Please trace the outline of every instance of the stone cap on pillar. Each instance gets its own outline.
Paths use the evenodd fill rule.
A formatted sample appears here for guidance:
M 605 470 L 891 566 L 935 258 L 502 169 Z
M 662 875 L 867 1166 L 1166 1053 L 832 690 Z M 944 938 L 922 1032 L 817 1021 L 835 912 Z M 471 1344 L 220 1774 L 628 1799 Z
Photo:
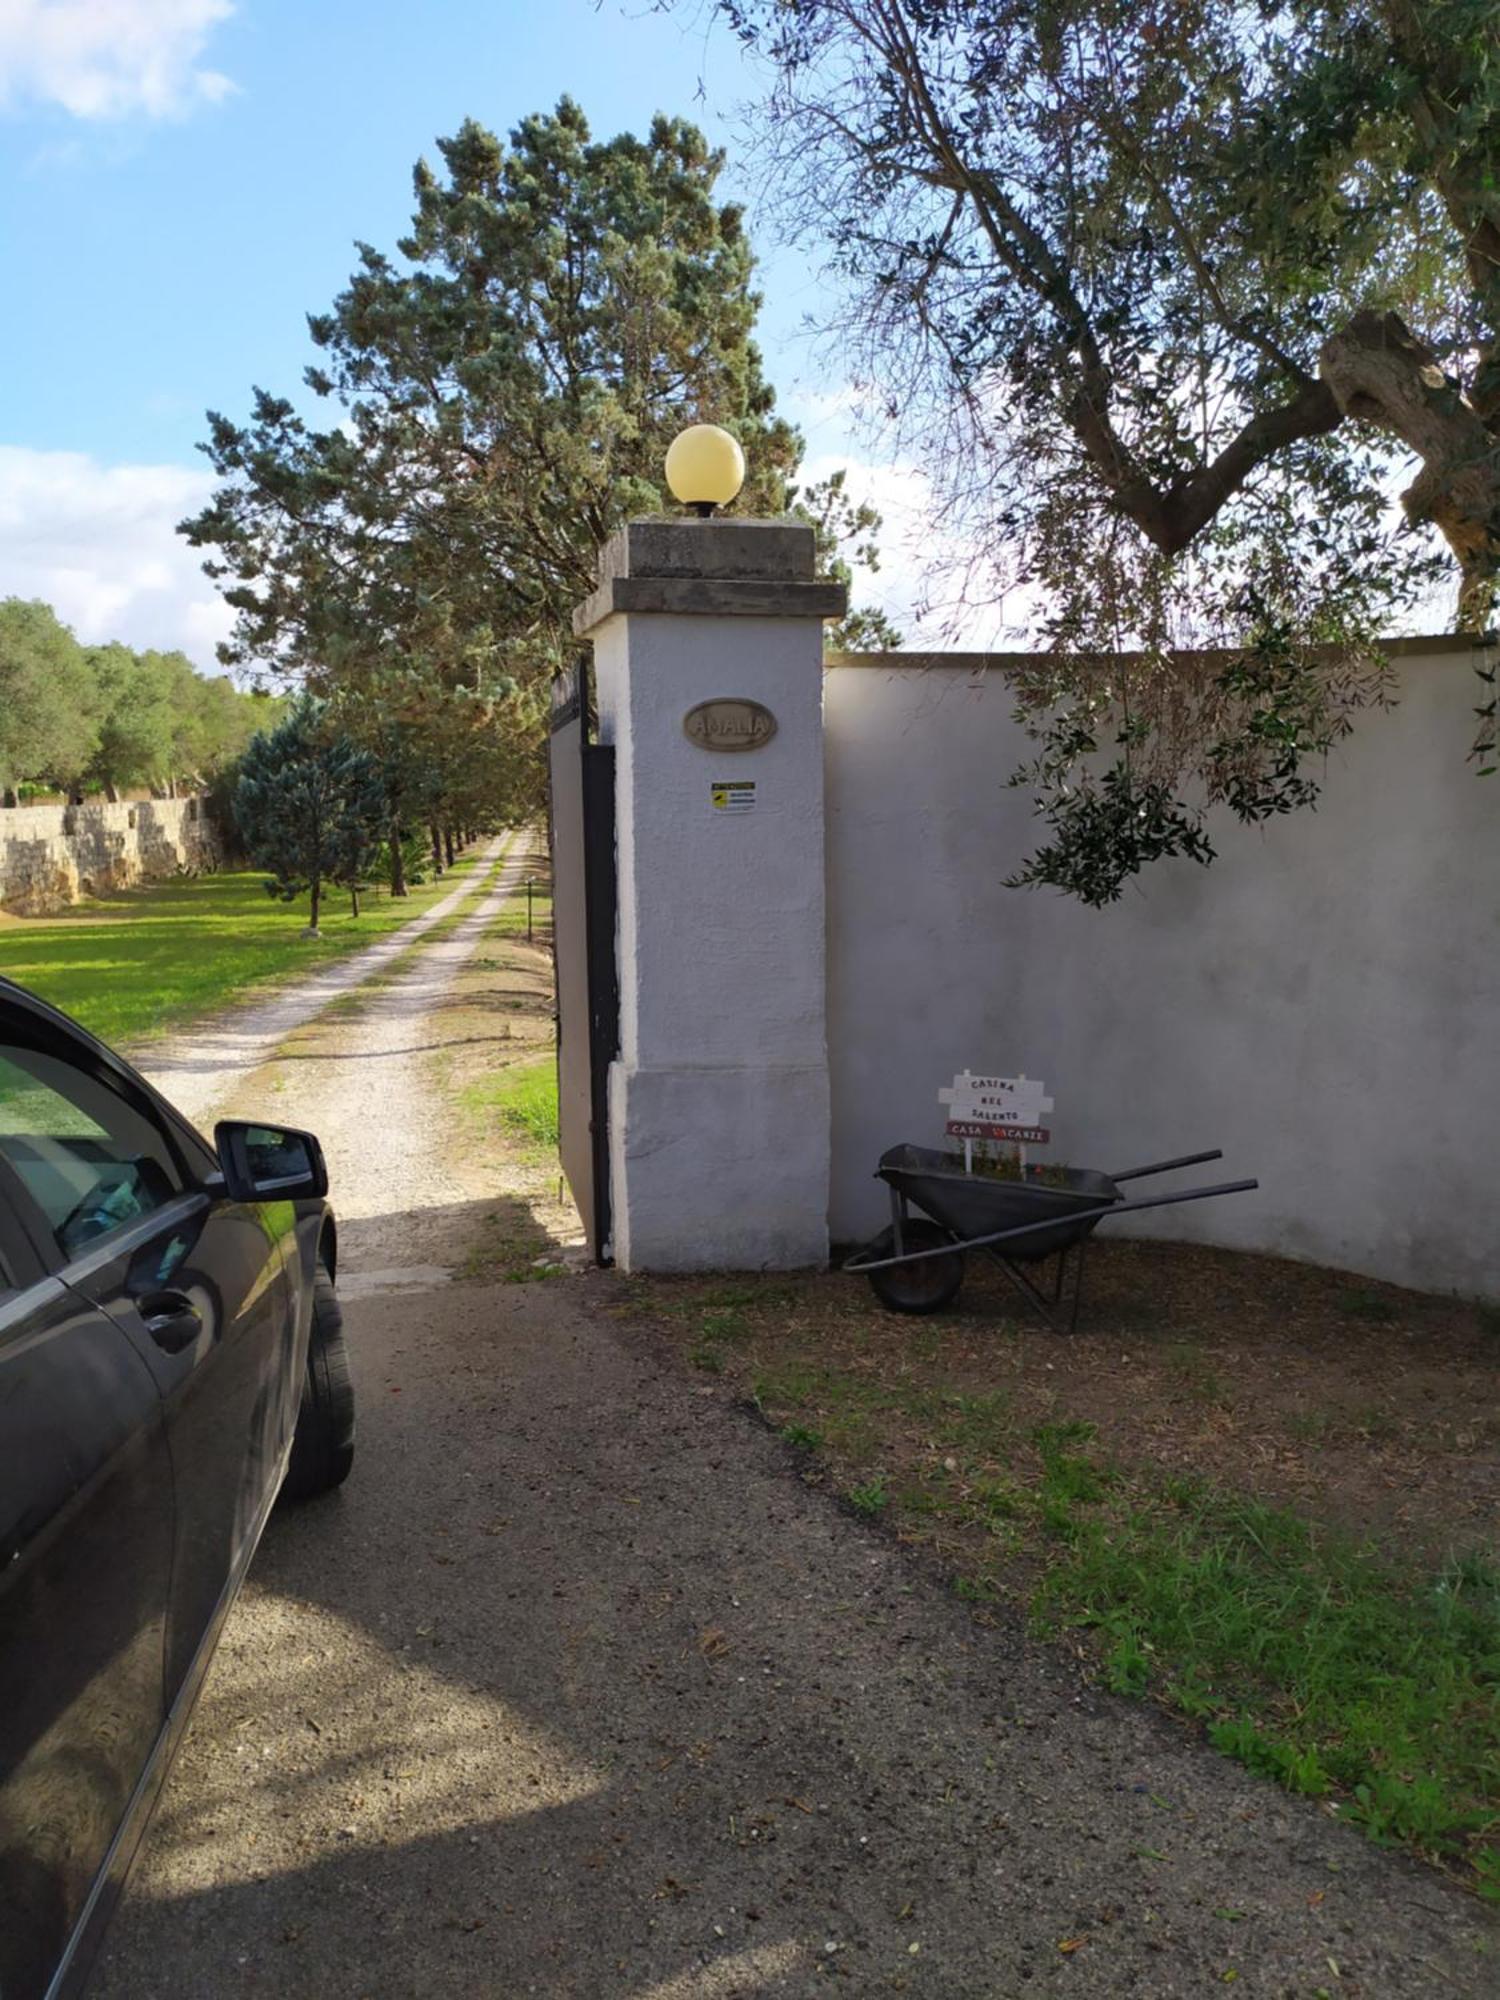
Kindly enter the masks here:
M 791 520 L 732 517 L 697 519 L 668 517 L 633 520 L 616 532 L 600 551 L 597 590 L 572 614 L 575 637 L 584 637 L 608 617 L 623 612 L 838 619 L 847 611 L 848 592 L 843 584 L 815 578 L 815 541 L 812 526 Z

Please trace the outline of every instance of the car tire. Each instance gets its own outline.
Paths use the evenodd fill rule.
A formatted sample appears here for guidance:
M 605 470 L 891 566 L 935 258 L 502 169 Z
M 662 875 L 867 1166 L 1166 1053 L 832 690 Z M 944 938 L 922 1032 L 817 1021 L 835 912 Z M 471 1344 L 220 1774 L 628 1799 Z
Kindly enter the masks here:
M 307 1371 L 289 1465 L 283 1492 L 291 1500 L 307 1499 L 339 1487 L 349 1475 L 354 1457 L 355 1405 L 340 1305 L 331 1279 L 322 1267 L 316 1272 Z
M 954 1301 L 965 1275 L 965 1254 L 955 1246 L 948 1256 L 931 1256 L 911 1265 L 894 1265 L 868 1272 L 868 1280 L 876 1296 L 888 1310 L 911 1315 L 927 1315 L 942 1311 Z M 954 1240 L 946 1230 L 923 1220 L 907 1219 L 901 1231 L 906 1252 L 935 1251 Z M 895 1230 L 887 1230 L 870 1248 L 869 1254 L 877 1258 L 896 1255 Z

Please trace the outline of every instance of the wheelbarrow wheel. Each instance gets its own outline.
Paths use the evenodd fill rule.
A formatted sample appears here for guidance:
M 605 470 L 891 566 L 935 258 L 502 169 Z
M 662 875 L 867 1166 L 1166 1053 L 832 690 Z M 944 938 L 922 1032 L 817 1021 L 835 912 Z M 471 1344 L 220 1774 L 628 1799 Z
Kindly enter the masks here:
M 872 1288 L 880 1302 L 890 1310 L 913 1315 L 935 1314 L 950 1305 L 960 1290 L 965 1272 L 964 1252 L 955 1248 L 948 1255 L 925 1258 L 919 1262 L 892 1265 L 866 1273 Z M 903 1250 L 912 1251 L 937 1249 L 952 1240 L 937 1224 L 910 1219 L 903 1226 Z M 895 1230 L 887 1230 L 869 1252 L 876 1258 L 896 1255 Z

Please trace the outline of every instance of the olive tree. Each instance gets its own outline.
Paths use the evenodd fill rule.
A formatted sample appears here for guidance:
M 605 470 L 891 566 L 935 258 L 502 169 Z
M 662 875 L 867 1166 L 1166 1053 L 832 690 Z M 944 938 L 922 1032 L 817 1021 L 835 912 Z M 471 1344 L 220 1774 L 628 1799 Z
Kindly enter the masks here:
M 1217 800 L 1250 822 L 1312 801 L 1322 752 L 1390 688 L 1378 638 L 1449 573 L 1458 628 L 1483 634 L 1500 580 L 1500 16 L 1491 0 L 722 0 L 719 8 L 767 68 L 762 136 L 791 230 L 822 235 L 838 282 L 828 322 L 897 434 L 922 451 L 984 595 L 1021 586 L 1038 655 L 1017 688 L 1038 752 L 1027 772 L 1052 835 L 1021 875 L 1106 902 L 1142 864 L 1165 853 L 1211 858 L 1204 812 Z M 1495 714 L 1489 657 L 1481 653 L 1479 768 L 1494 769 Z

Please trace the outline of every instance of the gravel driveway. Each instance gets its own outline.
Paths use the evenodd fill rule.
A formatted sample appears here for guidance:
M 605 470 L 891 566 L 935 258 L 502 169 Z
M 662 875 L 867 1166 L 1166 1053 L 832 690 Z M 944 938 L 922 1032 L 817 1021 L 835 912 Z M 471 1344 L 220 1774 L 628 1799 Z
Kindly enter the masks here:
M 401 953 L 444 920 L 471 892 L 478 877 L 470 875 L 416 919 L 358 953 L 336 961 L 261 1001 L 205 1022 L 189 1032 L 141 1049 L 137 1061 L 166 1096 L 191 1120 L 206 1127 L 221 1112 L 232 1093 L 254 1079 L 289 1035 L 334 1001 L 380 975 Z M 492 870 L 504 844 L 497 838 L 481 852 L 480 871 Z
M 783 1446 L 707 1389 L 685 1384 L 602 1318 L 603 1277 L 493 1286 L 445 1276 L 496 1199 L 466 1181 L 425 1083 L 425 1055 L 442 1040 L 446 980 L 480 934 L 475 914 L 319 1039 L 279 1101 L 325 1137 L 345 1226 L 361 1430 L 355 1475 L 338 1497 L 275 1517 L 222 1647 L 97 1979 L 109 2000 L 236 2000 L 237 1995 L 682 2000 L 843 1992 L 1005 2000 L 1036 1991 L 1087 1995 L 1490 1996 L 1500 1989 L 1500 1934 L 1487 1913 L 1436 1878 L 1219 1758 L 1150 1709 L 1089 1692 L 1062 1658 L 1006 1625 L 980 1627 L 924 1566 L 802 1483 Z

